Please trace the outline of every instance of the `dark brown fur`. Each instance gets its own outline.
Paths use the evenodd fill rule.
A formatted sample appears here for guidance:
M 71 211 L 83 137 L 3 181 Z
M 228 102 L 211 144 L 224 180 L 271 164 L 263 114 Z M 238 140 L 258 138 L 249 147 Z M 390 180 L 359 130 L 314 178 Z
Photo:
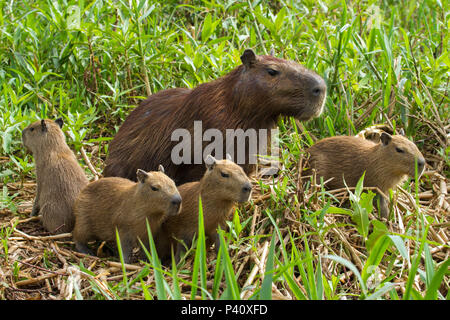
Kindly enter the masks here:
M 180 208 L 181 200 L 179 193 L 173 181 L 162 172 L 146 172 L 139 170 L 138 177 L 139 182 L 133 182 L 127 179 L 117 177 L 103 178 L 89 184 L 81 192 L 75 204 L 75 213 L 76 219 L 73 235 L 77 250 L 84 253 L 92 254 L 86 243 L 91 240 L 103 240 L 114 244 L 116 239 L 115 229 L 117 228 L 121 242 L 124 258 L 126 262 L 130 261 L 132 254 L 132 249 L 138 245 L 138 238 L 147 246 L 148 240 L 146 224 L 146 219 L 148 220 L 152 234 L 156 234 L 163 220 L 168 216 L 178 214 Z
M 280 59 L 270 56 L 257 56 L 250 50 L 246 50 L 241 58 L 243 63 L 226 75 L 216 80 L 202 84 L 194 89 L 179 88 L 164 90 L 150 96 L 131 112 L 110 144 L 104 175 L 125 177 L 134 180 L 137 168 L 149 169 L 161 163 L 177 185 L 187 182 L 199 180 L 205 171 L 203 164 L 187 164 L 175 165 L 171 160 L 171 151 L 178 142 L 171 142 L 171 135 L 175 129 L 184 128 L 190 131 L 193 138 L 194 120 L 201 120 L 203 131 L 212 128 L 219 129 L 225 138 L 225 129 L 273 129 L 280 115 L 293 116 L 301 120 L 307 120 L 317 116 L 321 113 L 325 101 L 326 87 L 324 80 L 314 72 L 292 61 Z M 255 170 L 255 166 L 247 162 L 242 166 L 248 175 Z M 278 74 L 270 75 L 268 70 L 277 70 Z M 228 151 L 224 150 L 223 155 Z
M 36 196 L 32 211 L 32 215 L 36 215 L 41 214 L 43 226 L 51 233 L 64 233 L 72 231 L 74 223 L 73 206 L 76 198 L 83 187 L 89 182 L 84 171 L 80 166 L 74 154 L 65 141 L 65 136 L 61 129 L 63 122 L 61 118 L 55 121 L 47 120 L 36 121 L 23 130 L 22 135 L 23 144 L 32 152 L 35 160 L 37 185 Z
M 418 163 L 418 171 L 419 175 L 424 171 L 425 159 L 414 143 L 402 136 L 398 135 L 392 136 L 383 132 L 378 143 L 358 137 L 346 136 L 336 136 L 321 140 L 308 149 L 310 156 L 309 164 L 316 169 L 318 178 L 323 177 L 324 181 L 334 178 L 325 185 L 331 189 L 344 188 L 344 178 L 348 187 L 355 187 L 365 171 L 364 187 L 376 187 L 387 196 L 389 189 L 393 189 L 408 176 L 415 176 L 415 159 Z M 385 198 L 381 197 L 381 213 L 383 217 L 387 217 L 389 212 Z
M 249 199 L 251 192 L 251 183 L 242 168 L 231 161 L 227 160 L 216 160 L 211 157 L 211 162 L 207 164 L 208 169 L 200 181 L 192 182 L 181 185 L 178 188 L 182 197 L 182 210 L 178 216 L 169 217 L 163 224 L 159 233 L 156 239 L 156 244 L 159 256 L 163 261 L 170 258 L 172 246 L 176 253 L 177 262 L 184 247 L 181 243 L 178 243 L 176 239 L 182 240 L 189 247 L 194 236 L 198 230 L 199 196 L 201 196 L 204 221 L 204 228 L 207 239 L 207 248 L 216 242 L 216 251 L 219 247 L 217 232 L 217 227 L 220 226 L 223 230 L 226 227 L 225 222 L 229 216 L 236 202 L 244 202 Z M 222 174 L 230 175 L 223 178 Z

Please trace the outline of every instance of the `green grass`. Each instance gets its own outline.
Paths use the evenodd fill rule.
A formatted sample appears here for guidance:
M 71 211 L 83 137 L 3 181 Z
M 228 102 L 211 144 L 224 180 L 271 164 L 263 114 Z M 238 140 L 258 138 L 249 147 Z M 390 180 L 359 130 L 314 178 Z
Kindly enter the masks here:
M 101 173 L 110 140 L 131 110 L 149 94 L 172 87 L 192 87 L 224 75 L 238 65 L 244 48 L 253 48 L 259 55 L 274 50 L 276 56 L 297 61 L 318 72 L 328 83 L 328 95 L 323 116 L 300 125 L 290 117 L 279 121 L 283 170 L 276 180 L 260 180 L 257 185 L 262 195 L 271 194 L 260 202 L 257 197 L 246 207 L 241 206 L 226 230 L 220 232 L 221 248 L 217 256 L 206 251 L 202 228 L 189 258 L 169 268 L 161 268 L 152 245 L 142 270 L 128 277 L 123 267 L 123 279 L 102 286 L 94 280 L 95 274 L 82 265 L 76 265 L 88 277 L 83 290 L 75 286 L 74 299 L 115 299 L 140 296 L 146 299 L 179 299 L 183 297 L 209 299 L 238 299 L 248 290 L 250 299 L 286 297 L 298 299 L 448 299 L 449 261 L 442 258 L 440 248 L 449 249 L 440 233 L 448 236 L 448 214 L 434 202 L 420 201 L 419 194 L 440 184 L 440 175 L 448 186 L 449 172 L 449 67 L 449 1 L 223 1 L 160 2 L 152 1 L 114 1 L 0 1 L 0 176 L 3 183 L 0 211 L 7 214 L 2 221 L 0 254 L 7 262 L 13 227 L 3 223 L 14 217 L 25 217 L 16 211 L 23 199 L 22 182 L 35 180 L 33 158 L 24 152 L 20 131 L 36 119 L 63 117 L 68 143 L 77 153 L 83 145 L 94 165 Z M 371 219 L 370 192 L 354 191 L 348 209 L 340 208 L 336 195 L 305 182 L 299 191 L 298 166 L 304 150 L 318 138 L 345 134 L 352 135 L 376 123 L 388 123 L 414 140 L 427 159 L 429 171 L 420 181 L 408 180 L 402 186 L 414 201 L 406 205 L 399 195 L 394 195 L 394 205 L 403 218 L 392 217 L 388 223 Z M 256 273 L 248 288 L 242 287 L 255 267 Z M 17 266 L 2 265 L 5 272 L 18 273 Z M 257 266 L 265 247 L 265 259 Z M 191 287 L 187 295 L 179 288 Z

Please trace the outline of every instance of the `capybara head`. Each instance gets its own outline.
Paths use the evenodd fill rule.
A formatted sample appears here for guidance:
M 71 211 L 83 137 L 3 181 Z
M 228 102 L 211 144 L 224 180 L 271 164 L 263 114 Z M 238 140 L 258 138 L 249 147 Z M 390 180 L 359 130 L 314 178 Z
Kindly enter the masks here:
M 205 160 L 205 164 L 207 169 L 201 181 L 202 185 L 202 192 L 210 192 L 220 196 L 222 200 L 237 202 L 244 202 L 249 200 L 252 188 L 251 182 L 241 167 L 232 161 L 227 159 L 221 160 L 216 160 L 213 156 L 208 155 Z
M 271 108 L 265 108 L 263 112 L 269 112 L 275 115 L 293 116 L 301 120 L 308 120 L 321 114 L 325 102 L 327 87 L 325 81 L 316 73 L 293 61 L 281 59 L 271 56 L 257 56 L 252 50 L 248 49 L 244 51 L 241 57 L 243 68 L 239 79 L 238 90 L 242 95 L 242 100 L 252 97 L 259 97 Z
M 399 175 L 408 175 L 414 178 L 415 174 L 415 163 L 417 160 L 418 172 L 419 177 L 423 173 L 425 165 L 425 160 L 422 154 L 414 143 L 401 135 L 392 135 L 384 132 L 380 134 L 380 139 L 382 146 L 381 151 L 384 155 L 382 158 L 387 160 L 392 171 L 393 171 Z
M 166 175 L 163 168 L 160 164 L 159 171 L 154 171 L 146 172 L 140 169 L 137 170 L 138 187 L 137 190 L 143 199 L 148 199 L 151 206 L 157 211 L 165 211 L 169 216 L 178 214 L 181 209 L 181 197 L 173 180 Z
M 59 118 L 54 121 L 47 119 L 34 122 L 27 127 L 22 131 L 22 139 L 23 143 L 28 150 L 34 153 L 38 150 L 46 150 L 50 147 L 51 148 L 61 143 L 65 143 L 65 138 L 64 134 L 61 129 L 63 125 L 63 121 L 62 118 Z

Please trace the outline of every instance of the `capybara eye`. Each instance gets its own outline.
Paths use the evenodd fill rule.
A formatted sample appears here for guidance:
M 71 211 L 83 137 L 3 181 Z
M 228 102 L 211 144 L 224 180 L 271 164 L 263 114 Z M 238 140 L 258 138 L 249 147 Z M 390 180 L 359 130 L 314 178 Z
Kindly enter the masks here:
M 153 191 L 157 191 L 160 190 L 156 187 L 152 186 L 151 188 Z
M 268 75 L 275 76 L 279 74 L 279 71 L 269 68 L 268 67 L 267 72 L 270 74 Z
M 404 150 L 400 149 L 401 148 L 396 147 L 396 151 L 399 153 L 404 153 Z
M 227 178 L 230 176 L 229 174 L 222 172 L 221 173 L 222 177 Z
M 33 130 L 34 132 L 34 127 L 30 128 L 31 133 Z

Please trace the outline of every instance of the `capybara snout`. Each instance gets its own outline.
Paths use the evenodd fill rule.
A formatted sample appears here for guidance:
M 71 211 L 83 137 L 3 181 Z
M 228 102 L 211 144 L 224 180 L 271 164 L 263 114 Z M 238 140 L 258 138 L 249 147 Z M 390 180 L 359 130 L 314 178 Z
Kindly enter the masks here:
M 240 202 L 244 202 L 248 201 L 251 195 L 252 187 L 251 183 L 250 182 L 246 182 L 242 188 L 242 196 L 240 200 L 237 201 Z
M 423 157 L 419 157 L 417 161 L 418 163 L 418 169 L 419 173 L 423 173 L 425 165 L 425 159 Z
M 171 206 L 170 211 L 169 209 L 168 215 L 176 215 L 180 212 L 181 208 L 182 199 L 180 195 L 178 194 L 173 196 L 171 202 L 170 201 Z
M 181 208 L 181 197 L 172 179 L 171 179 L 164 173 L 164 169 L 160 164 L 159 171 L 147 172 L 141 169 L 137 169 L 137 176 L 139 184 L 139 190 L 141 190 L 142 194 L 152 200 L 152 205 L 155 209 L 166 212 L 168 216 L 174 215 L 178 214 Z

